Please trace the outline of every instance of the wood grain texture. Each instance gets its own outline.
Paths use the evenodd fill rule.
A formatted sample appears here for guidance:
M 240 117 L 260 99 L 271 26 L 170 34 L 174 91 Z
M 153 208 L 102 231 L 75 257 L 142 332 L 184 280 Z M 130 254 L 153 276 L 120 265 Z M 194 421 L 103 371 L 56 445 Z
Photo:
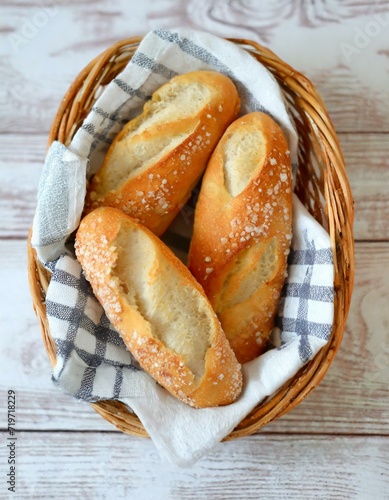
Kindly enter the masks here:
M 111 499 L 184 500 L 201 499 L 224 500 L 242 498 L 246 500 L 295 498 L 302 499 L 369 499 L 374 490 L 374 498 L 382 500 L 388 497 L 389 438 L 285 436 L 252 436 L 235 441 L 220 444 L 214 451 L 189 469 L 180 469 L 161 460 L 151 442 L 118 434 L 106 433 L 22 433 L 17 434 L 17 489 L 12 498 L 61 499 Z M 4 445 L 0 449 L 0 463 L 6 461 L 6 451 Z
M 150 30 L 146 17 L 149 2 L 128 2 L 124 0 L 118 0 L 114 3 L 101 0 L 94 2 L 87 0 L 80 2 L 55 0 L 44 3 L 29 1 L 21 3 L 10 2 L 1 7 L 2 17 L 0 35 L 0 72 L 8 83 L 2 87 L 0 95 L 0 115 L 3 119 L 0 132 L 33 133 L 48 132 L 54 115 L 64 94 L 76 76 L 88 62 L 116 41 L 136 34 L 143 35 Z
M 36 207 L 38 185 L 44 162 L 47 138 L 45 136 L 2 134 L 0 138 L 0 148 L 1 152 L 0 163 L 0 173 L 1 177 L 0 190 L 0 238 L 26 238 L 32 223 Z
M 384 134 L 348 134 L 339 134 L 349 178 L 355 201 L 355 239 L 360 240 L 389 240 L 389 191 L 387 187 L 389 183 L 389 144 L 388 137 Z M 36 195 L 45 155 L 47 136 L 43 134 L 36 135 L 0 134 L 0 149 L 2 153 L 0 159 L 0 169 L 2 181 L 0 185 L 0 238 L 26 238 L 32 223 L 36 205 Z
M 341 348 L 322 383 L 294 410 L 265 428 L 263 432 L 297 433 L 370 434 L 389 435 L 389 403 L 387 382 L 389 375 L 389 311 L 386 306 L 389 300 L 389 276 L 381 270 L 389 268 L 389 243 L 361 243 L 356 245 L 356 284 L 349 319 Z M 51 368 L 42 343 L 39 330 L 31 305 L 27 282 L 25 242 L 17 240 L 0 241 L 0 273 L 1 283 L 8 283 L 1 290 L 0 302 L 4 315 L 13 309 L 14 298 L 18 296 L 18 310 L 4 319 L 9 334 L 2 338 L 0 354 L 3 360 L 7 360 L 7 369 L 0 381 L 0 392 L 12 388 L 18 392 L 18 428 L 30 430 L 60 429 L 85 430 L 113 430 L 112 426 L 97 416 L 88 404 L 78 402 L 56 390 L 51 381 Z M 5 418 L 1 417 L 3 406 L 0 410 L 0 429 L 4 429 Z
M 389 240 L 389 136 L 385 134 L 353 134 L 340 134 L 339 138 L 343 152 L 355 203 L 355 215 L 354 234 L 356 240 Z
M 275 31 L 288 20 L 292 21 L 294 25 L 300 29 L 310 28 L 321 29 L 370 16 L 382 16 L 384 20 L 388 9 L 387 2 L 375 2 L 346 0 L 341 3 L 318 0 L 314 2 L 291 0 L 274 0 L 266 4 L 259 2 L 249 2 L 242 0 L 166 0 L 154 4 L 148 16 L 166 27 L 193 24 L 199 28 L 205 26 L 213 31 L 217 31 L 221 37 L 226 29 L 230 30 L 238 37 L 255 37 L 259 39 L 270 40 Z

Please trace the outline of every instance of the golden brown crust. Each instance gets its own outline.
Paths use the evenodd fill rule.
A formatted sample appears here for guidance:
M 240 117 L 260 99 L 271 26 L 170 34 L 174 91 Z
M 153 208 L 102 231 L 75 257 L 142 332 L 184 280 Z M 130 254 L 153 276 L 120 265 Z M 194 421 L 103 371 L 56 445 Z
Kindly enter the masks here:
M 144 369 L 174 396 L 194 407 L 203 407 L 229 404 L 235 400 L 242 388 L 242 377 L 239 364 L 221 328 L 220 323 L 201 287 L 195 280 L 189 271 L 157 237 L 119 210 L 103 206 L 88 214 L 82 221 L 78 230 L 76 240 L 76 254 L 96 296 L 102 305 L 109 319 L 121 335 L 127 347 Z M 153 268 L 168 283 L 172 278 L 181 280 L 179 290 L 189 290 L 193 297 L 194 310 L 205 310 L 211 319 L 208 340 L 209 346 L 206 352 L 203 375 L 199 378 L 189 369 L 184 355 L 178 354 L 164 344 L 162 340 L 155 335 L 155 324 L 142 314 L 141 308 L 131 304 L 124 292 L 124 287 L 130 287 L 131 283 L 121 283 L 117 269 L 120 265 L 119 234 L 129 235 L 135 231 L 140 231 L 146 238 L 152 249 L 149 256 L 153 261 Z M 157 313 L 168 317 L 174 304 L 166 300 Z M 147 280 L 146 298 L 154 279 L 153 272 L 149 272 Z M 186 316 L 183 320 L 187 325 L 195 319 Z
M 175 77 L 155 92 L 151 100 L 146 103 L 142 114 L 128 123 L 118 135 L 109 149 L 101 169 L 95 175 L 88 190 L 85 209 L 86 213 L 99 206 L 111 206 L 122 210 L 147 227 L 157 235 L 161 235 L 167 228 L 188 199 L 193 189 L 203 172 L 212 151 L 228 125 L 238 116 L 240 100 L 235 87 L 231 80 L 222 74 L 211 71 L 196 71 Z M 107 192 L 108 178 L 116 164 L 125 162 L 128 155 L 133 155 L 135 150 L 143 157 L 145 144 L 151 152 L 151 163 L 140 159 L 137 174 L 133 174 L 119 186 Z M 174 107 L 169 101 L 172 88 L 184 89 L 201 87 L 203 93 L 199 106 L 194 105 L 192 114 L 187 111 L 189 103 L 172 108 L 172 113 L 166 113 L 160 122 L 158 116 L 160 105 Z M 150 125 L 141 128 L 147 120 L 151 120 Z
M 195 213 L 194 230 L 189 253 L 188 265 L 193 275 L 203 287 L 221 322 L 223 328 L 238 359 L 242 363 L 251 360 L 260 354 L 273 327 L 275 314 L 286 272 L 292 226 L 292 174 L 287 143 L 278 125 L 265 113 L 251 113 L 236 120 L 227 130 L 213 153 L 205 173 Z M 244 189 L 235 195 L 231 194 L 227 185 L 226 162 L 228 158 L 227 143 L 237 133 L 246 135 L 248 139 L 251 134 L 263 134 L 262 146 L 258 145 L 258 168 L 254 170 Z M 259 276 L 257 286 L 252 290 L 254 276 Z M 261 262 L 263 269 L 257 266 Z

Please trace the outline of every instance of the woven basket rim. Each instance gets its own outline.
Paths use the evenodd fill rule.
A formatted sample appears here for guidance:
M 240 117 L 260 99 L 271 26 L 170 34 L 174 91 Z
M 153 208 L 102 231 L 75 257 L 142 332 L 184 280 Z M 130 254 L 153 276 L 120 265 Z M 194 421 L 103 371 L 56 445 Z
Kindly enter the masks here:
M 335 130 L 322 98 L 308 78 L 287 64 L 268 48 L 248 39 L 225 38 L 245 49 L 272 72 L 283 90 L 294 97 L 294 107 L 305 120 L 307 128 L 315 143 L 312 149 L 322 168 L 320 174 L 323 179 L 325 205 L 318 208 L 307 207 L 316 219 L 324 216 L 327 220 L 335 266 L 335 308 L 333 330 L 329 341 L 314 358 L 310 361 L 275 394 L 259 405 L 227 436 L 226 440 L 249 435 L 294 408 L 320 383 L 332 362 L 341 342 L 351 300 L 354 279 L 353 200 L 341 150 Z M 113 75 L 118 74 L 129 61 L 143 37 L 137 36 L 118 41 L 95 58 L 79 73 L 62 100 L 49 133 L 48 146 L 56 139 L 67 145 L 91 108 L 96 88 L 107 83 Z M 33 305 L 40 327 L 45 348 L 54 367 L 56 347 L 50 332 L 45 309 L 45 295 L 51 274 L 41 265 L 31 244 L 31 231 L 27 243 L 28 263 L 28 276 Z M 101 416 L 125 433 L 138 436 L 148 436 L 138 417 L 118 401 L 103 401 L 90 404 Z M 305 200 L 305 204 L 316 196 L 320 199 L 320 193 L 314 191 L 314 195 Z

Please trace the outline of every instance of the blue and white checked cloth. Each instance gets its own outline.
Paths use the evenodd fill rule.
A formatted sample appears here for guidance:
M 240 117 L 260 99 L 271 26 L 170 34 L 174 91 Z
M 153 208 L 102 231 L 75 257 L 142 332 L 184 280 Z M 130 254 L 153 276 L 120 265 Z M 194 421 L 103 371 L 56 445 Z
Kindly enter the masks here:
M 107 399 L 115 399 L 124 402 L 137 414 L 161 453 L 170 461 L 180 465 L 190 465 L 210 450 L 221 440 L 262 400 L 276 391 L 329 341 L 333 320 L 334 280 L 333 260 L 328 234 L 308 213 L 294 195 L 293 236 L 288 272 L 272 337 L 272 347 L 265 354 L 243 366 L 245 385 L 239 400 L 227 407 L 194 409 L 175 399 L 140 368 L 125 347 L 119 335 L 110 324 L 84 276 L 73 252 L 69 237 L 78 226 L 83 208 L 87 177 L 97 170 L 112 139 L 126 122 L 141 111 L 144 103 L 159 86 L 176 74 L 198 69 L 215 69 L 230 76 L 241 94 L 243 112 L 262 110 L 273 116 L 282 128 L 289 142 L 292 163 L 297 164 L 297 136 L 289 117 L 281 91 L 272 75 L 245 51 L 231 43 L 208 34 L 187 29 L 178 29 L 173 31 L 157 30 L 146 35 L 128 66 L 108 85 L 68 148 L 57 142 L 53 143 L 48 153 L 38 193 L 38 205 L 34 221 L 32 241 L 40 260 L 53 272 L 46 298 L 47 314 L 51 333 L 57 345 L 57 362 L 53 372 L 53 381 L 66 392 L 80 399 L 91 402 Z

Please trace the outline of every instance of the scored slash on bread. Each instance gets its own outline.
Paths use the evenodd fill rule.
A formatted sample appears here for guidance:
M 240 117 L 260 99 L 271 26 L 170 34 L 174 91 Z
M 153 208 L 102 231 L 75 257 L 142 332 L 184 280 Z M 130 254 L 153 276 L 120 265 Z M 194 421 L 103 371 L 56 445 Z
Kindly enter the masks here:
M 109 149 L 102 166 L 92 179 L 86 198 L 85 214 L 99 206 L 110 206 L 120 209 L 147 227 L 159 236 L 164 232 L 189 198 L 192 190 L 198 181 L 215 146 L 227 127 L 239 115 L 240 101 L 235 85 L 226 75 L 213 71 L 195 71 L 175 77 L 155 91 L 150 101 L 146 102 L 142 114 L 130 121 L 116 137 Z
M 186 267 L 158 237 L 119 210 L 109 207 L 101 207 L 90 213 L 82 220 L 76 236 L 75 253 L 96 296 L 102 305 L 110 321 L 120 334 L 129 350 L 142 366 L 158 382 L 177 398 L 194 407 L 226 405 L 234 401 L 242 390 L 242 376 L 240 366 L 226 338 L 219 321 L 203 290 Z
M 281 130 L 271 117 L 264 113 L 254 112 L 243 116 L 230 125 L 216 147 L 206 169 L 195 211 L 194 227 L 188 259 L 188 267 L 203 288 L 219 318 L 239 362 L 243 363 L 256 357 L 263 352 L 266 341 L 274 325 L 274 319 L 286 273 L 287 261 L 292 235 L 292 173 L 287 142 Z

